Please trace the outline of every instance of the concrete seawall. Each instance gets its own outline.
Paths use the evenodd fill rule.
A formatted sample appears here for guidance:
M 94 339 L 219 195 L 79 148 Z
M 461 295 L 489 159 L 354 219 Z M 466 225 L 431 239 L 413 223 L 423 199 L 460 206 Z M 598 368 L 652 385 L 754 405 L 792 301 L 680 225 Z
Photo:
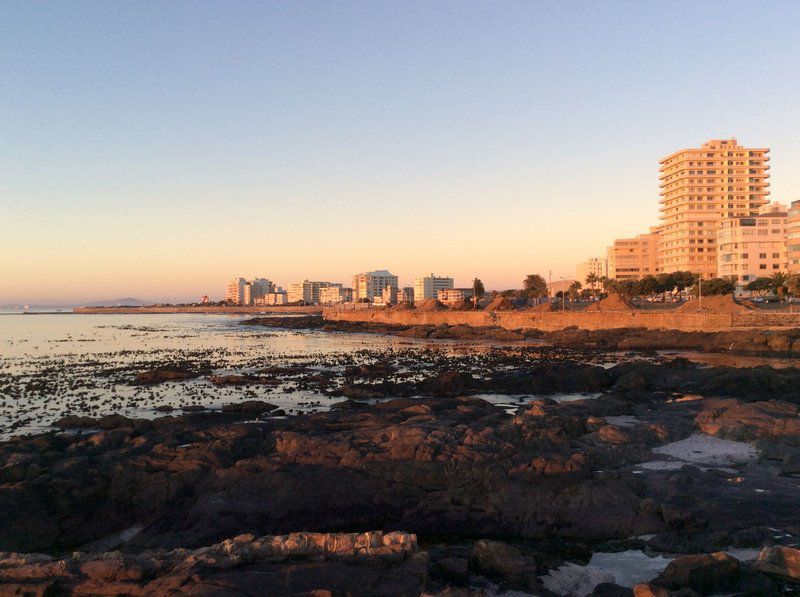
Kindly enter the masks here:
M 78 307 L 73 309 L 73 313 L 82 314 L 246 314 L 251 315 L 266 314 L 322 314 L 322 306 L 270 306 L 266 307 L 200 306 L 173 307 L 169 306 L 146 306 L 144 307 Z
M 660 311 L 568 312 L 539 312 L 531 310 L 501 311 L 438 311 L 371 309 L 340 309 L 333 307 L 324 309 L 324 317 L 329 320 L 407 325 L 469 325 L 478 327 L 495 326 L 507 329 L 538 329 L 544 331 L 556 331 L 571 327 L 590 330 L 629 328 L 666 329 L 691 332 L 698 331 L 722 331 L 736 329 L 747 329 L 800 328 L 800 313 L 751 312 L 743 313 L 687 313 L 676 311 Z

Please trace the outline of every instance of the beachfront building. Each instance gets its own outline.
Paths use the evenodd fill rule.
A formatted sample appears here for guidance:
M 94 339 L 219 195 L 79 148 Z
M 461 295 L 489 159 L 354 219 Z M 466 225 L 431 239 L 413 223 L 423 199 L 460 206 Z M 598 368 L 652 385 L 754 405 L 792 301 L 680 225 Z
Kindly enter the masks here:
M 401 288 L 398 298 L 398 302 L 403 303 L 414 303 L 414 288 L 410 286 L 406 286 Z
M 399 295 L 399 290 L 397 286 L 386 286 L 382 291 L 380 299 L 376 297 L 375 302 L 377 303 L 381 303 L 385 305 L 394 305 L 398 303 Z
M 241 304 L 246 305 L 244 306 L 249 306 L 253 305 L 252 288 L 251 282 L 249 281 L 245 283 L 243 291 L 243 299 Z
M 621 280 L 638 280 L 647 275 L 654 275 L 659 271 L 656 262 L 659 243 L 659 229 L 653 226 L 648 233 L 631 238 L 617 239 L 607 250 L 607 274 L 610 279 Z M 579 280 L 584 285 L 584 281 Z
M 226 294 L 226 302 L 238 305 L 251 305 L 256 304 L 256 300 L 263 298 L 264 295 L 274 290 L 274 285 L 270 280 L 260 277 L 255 277 L 250 280 L 239 278 L 235 278 L 228 283 Z
M 262 297 L 254 300 L 254 306 L 265 306 L 282 305 L 288 303 L 288 299 L 287 292 L 276 286 L 274 292 L 267 293 Z
M 437 299 L 444 304 L 451 305 L 460 301 L 470 299 L 474 296 L 474 288 L 449 288 L 451 289 L 438 290 Z
M 398 287 L 398 277 L 385 270 L 374 270 L 376 271 L 365 272 L 354 275 L 353 280 L 353 297 L 355 301 L 361 301 L 374 302 L 376 297 L 382 298 L 383 289 L 387 287 Z
M 245 292 L 245 286 L 247 282 L 245 279 L 240 277 L 241 278 L 235 278 L 228 283 L 226 294 L 226 302 L 237 305 L 241 305 L 244 304 Z
M 319 293 L 319 302 L 323 305 L 330 305 L 342 303 L 348 303 L 353 301 L 353 288 L 342 287 L 339 283 L 337 285 L 320 288 Z
M 786 272 L 788 268 L 787 249 L 787 207 L 778 203 L 772 203 L 762 207 L 757 215 L 745 217 L 729 217 L 721 220 L 718 232 L 718 276 L 727 278 L 736 282 L 736 294 L 741 294 L 748 283 L 760 277 L 766 277 L 778 272 Z
M 438 277 L 431 273 L 430 275 L 416 278 L 414 282 L 414 293 L 415 301 L 418 302 L 429 299 L 436 298 L 440 290 L 446 290 L 454 288 L 454 282 L 453 278 L 447 277 Z
M 313 305 L 320 304 L 320 292 L 322 288 L 339 287 L 343 285 L 330 282 L 320 281 L 313 281 L 305 280 L 301 282 L 290 284 L 287 292 L 289 303 L 303 302 L 308 305 Z
M 787 214 L 786 248 L 787 250 L 787 268 L 790 274 L 800 274 L 800 200 L 791 202 Z
M 657 267 L 660 272 L 690 271 L 701 274 L 705 278 L 716 277 L 718 264 L 717 240 L 721 219 L 754 216 L 769 200 L 768 148 L 747 148 L 739 145 L 736 139 L 710 140 L 699 148 L 681 149 L 660 160 L 660 205 L 661 233 L 659 237 Z
M 608 259 L 603 257 L 594 257 L 580 263 L 576 267 L 576 280 L 580 282 L 584 288 L 597 289 L 602 289 L 602 285 L 599 281 L 591 284 L 586 284 L 586 279 L 591 273 L 600 278 L 608 277 Z

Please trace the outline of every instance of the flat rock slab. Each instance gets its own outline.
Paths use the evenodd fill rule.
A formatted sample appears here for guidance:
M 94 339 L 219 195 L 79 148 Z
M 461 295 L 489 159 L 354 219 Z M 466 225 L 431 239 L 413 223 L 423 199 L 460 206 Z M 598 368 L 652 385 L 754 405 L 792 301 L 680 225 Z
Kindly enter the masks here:
M 685 439 L 654 448 L 653 452 L 661 455 L 670 456 L 681 461 L 692 464 L 711 466 L 730 466 L 743 465 L 755 461 L 757 457 L 757 451 L 750 444 L 717 438 L 706 434 L 695 434 Z

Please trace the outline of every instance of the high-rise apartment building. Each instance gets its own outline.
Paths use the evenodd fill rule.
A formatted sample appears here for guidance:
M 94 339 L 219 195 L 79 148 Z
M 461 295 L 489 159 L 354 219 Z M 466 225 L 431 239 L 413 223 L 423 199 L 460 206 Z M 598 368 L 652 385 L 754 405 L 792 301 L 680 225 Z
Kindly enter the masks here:
M 255 277 L 249 281 L 244 278 L 235 278 L 229 282 L 226 292 L 226 301 L 238 305 L 254 305 L 255 301 L 262 298 L 268 293 L 273 292 L 274 288 L 274 284 L 266 278 Z
M 744 217 L 729 217 L 721 220 L 718 235 L 718 275 L 736 282 L 737 293 L 742 291 L 744 286 L 760 277 L 766 277 L 780 271 L 785 272 L 787 268 L 786 238 L 787 234 L 787 215 L 786 206 L 778 203 L 773 203 L 762 207 L 757 215 Z
M 438 277 L 431 273 L 430 275 L 417 278 L 414 281 L 414 300 L 418 302 L 429 299 L 437 298 L 439 290 L 446 290 L 454 288 L 454 282 L 453 278 L 447 277 Z
M 229 282 L 226 292 L 226 302 L 238 305 L 244 304 L 245 292 L 245 286 L 247 282 L 244 278 L 235 278 Z
M 660 160 L 660 203 L 661 233 L 659 237 L 657 265 L 660 272 L 688 271 L 699 273 L 706 279 L 717 276 L 717 232 L 722 219 L 756 215 L 759 209 L 769 201 L 768 148 L 747 148 L 739 145 L 735 139 L 722 140 L 710 140 L 699 148 L 680 150 Z
M 376 297 L 381 298 L 385 287 L 398 287 L 398 277 L 385 270 L 375 270 L 377 271 L 366 272 L 354 275 L 353 280 L 354 301 L 364 301 L 373 302 Z
M 638 280 L 648 275 L 656 275 L 659 271 L 657 264 L 657 255 L 660 232 L 657 227 L 652 227 L 649 233 L 639 235 L 633 238 L 615 240 L 613 245 L 607 248 L 607 265 L 609 278 L 619 280 Z

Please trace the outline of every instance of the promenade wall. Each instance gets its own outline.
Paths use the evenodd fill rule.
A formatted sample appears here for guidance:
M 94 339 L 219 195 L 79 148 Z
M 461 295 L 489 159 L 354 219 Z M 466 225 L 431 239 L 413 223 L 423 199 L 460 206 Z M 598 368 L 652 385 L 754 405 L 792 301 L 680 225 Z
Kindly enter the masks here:
M 156 306 L 134 307 L 78 307 L 73 309 L 73 313 L 84 314 L 198 314 L 242 314 L 257 315 L 266 313 L 271 314 L 321 314 L 323 309 L 321 306 L 278 306 L 256 307 L 226 306 Z
M 629 328 L 665 329 L 685 331 L 722 331 L 736 329 L 800 328 L 800 313 L 749 312 L 745 313 L 688 313 L 676 311 L 643 311 L 583 312 L 541 312 L 530 310 L 500 311 L 437 311 L 374 309 L 352 309 L 331 307 L 324 309 L 323 316 L 330 320 L 407 325 L 458 325 L 463 324 L 480 327 L 495 326 L 510 329 L 537 329 L 545 331 L 555 331 L 571 327 L 590 330 Z

